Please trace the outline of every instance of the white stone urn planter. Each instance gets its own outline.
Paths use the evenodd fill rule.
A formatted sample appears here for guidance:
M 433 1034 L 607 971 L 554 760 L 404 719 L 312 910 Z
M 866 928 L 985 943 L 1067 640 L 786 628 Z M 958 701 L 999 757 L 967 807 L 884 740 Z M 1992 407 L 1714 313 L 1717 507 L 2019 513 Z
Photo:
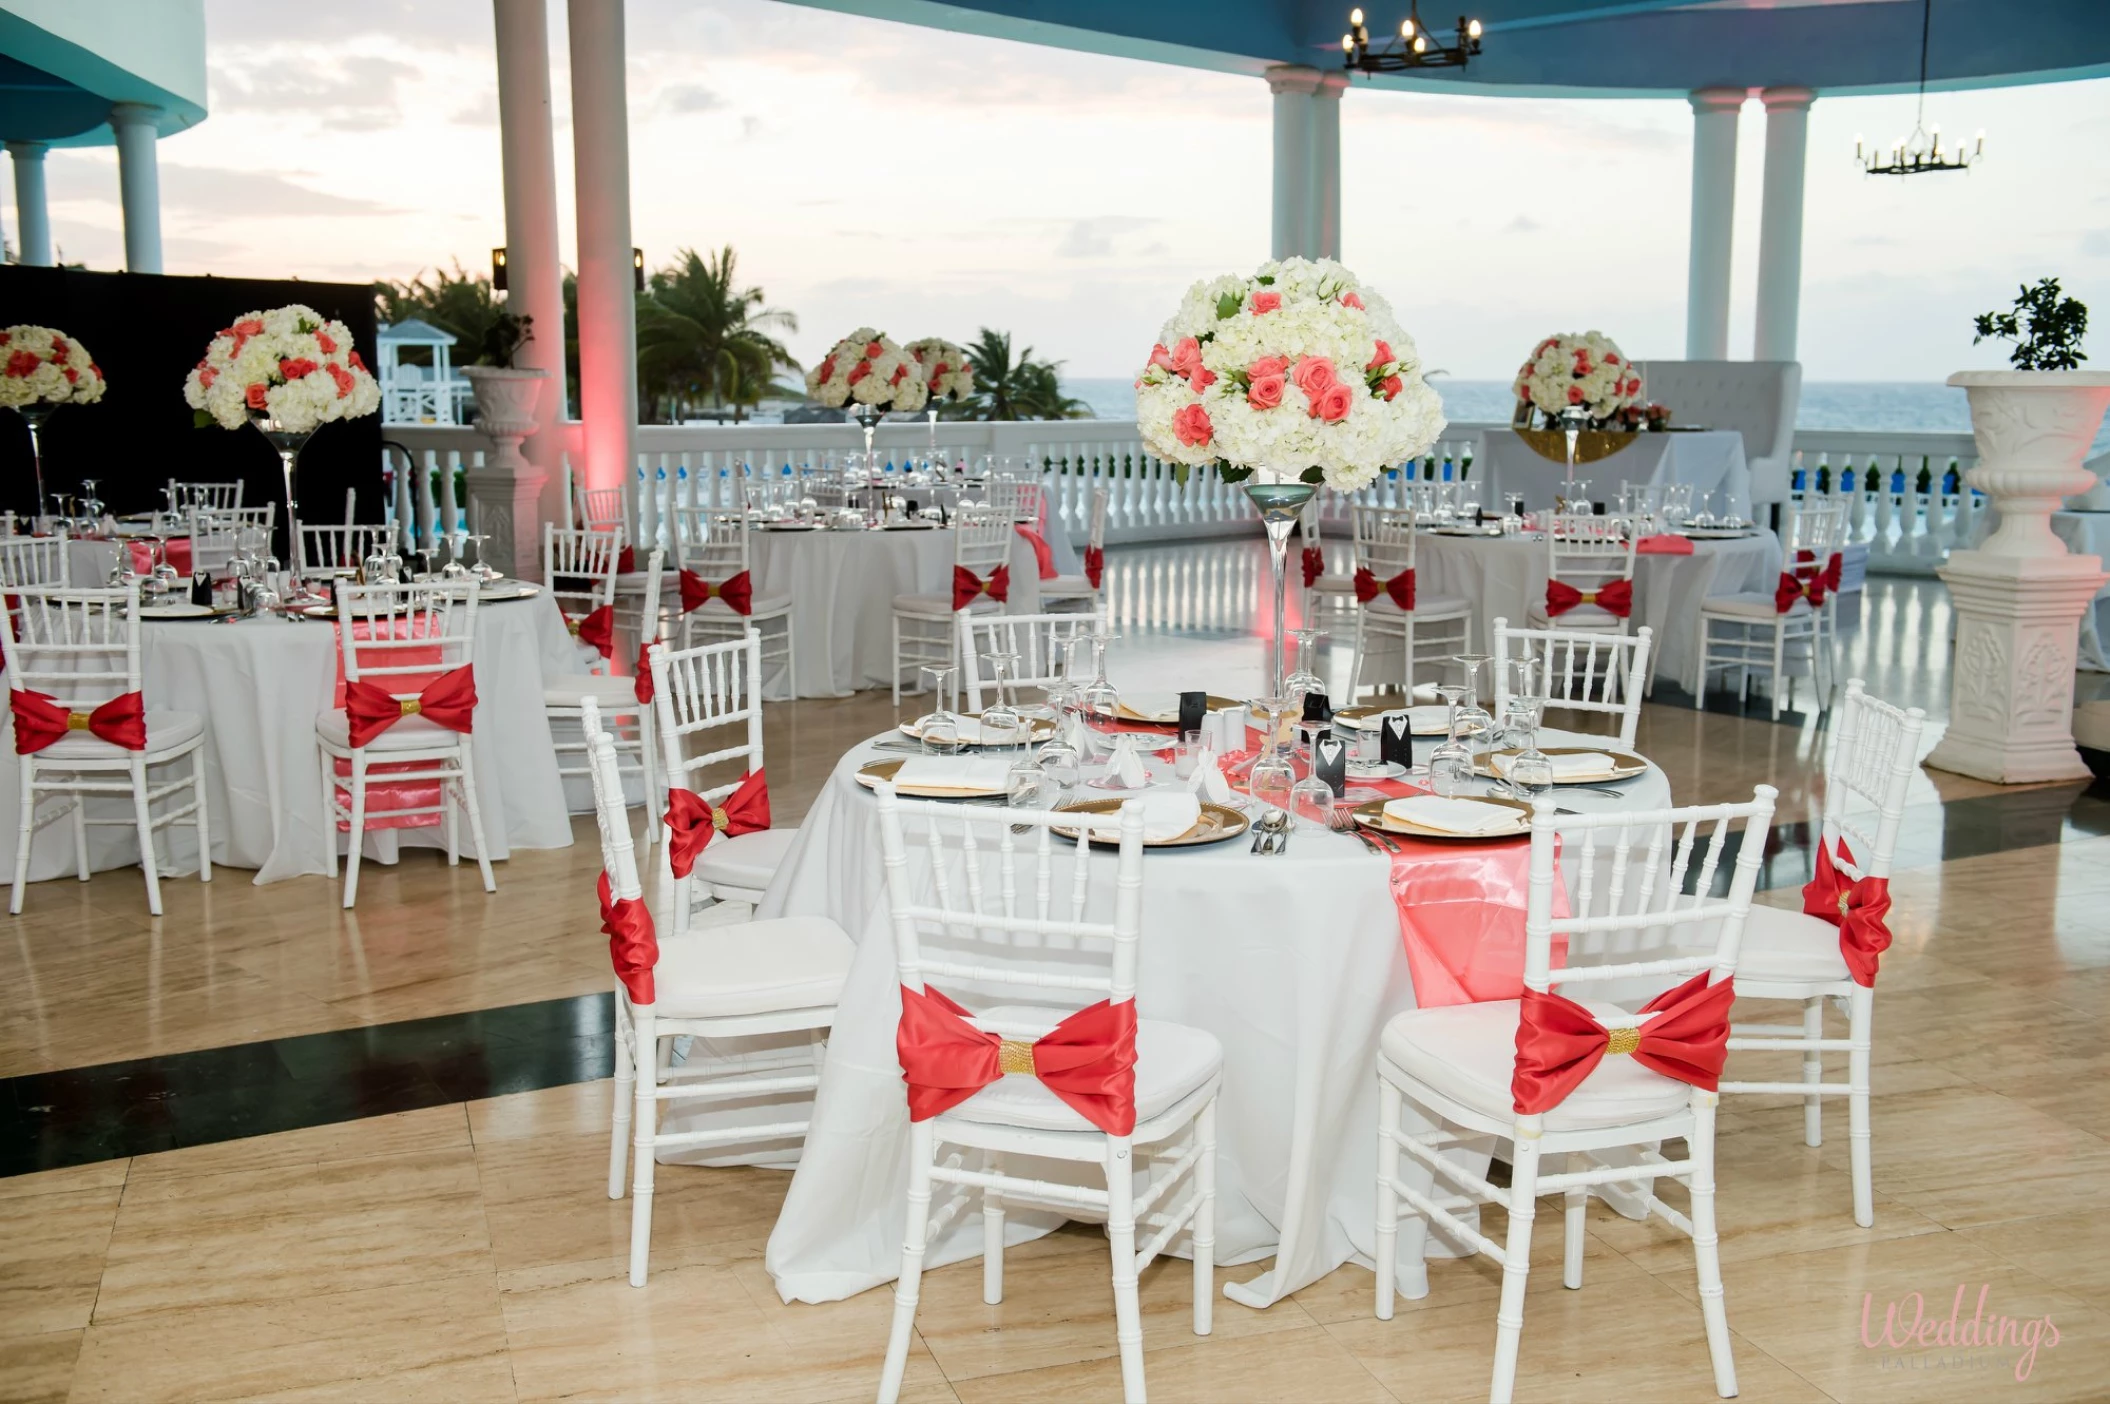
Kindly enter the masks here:
M 1953 551 L 1938 573 L 1951 590 L 1957 616 L 1949 725 L 1927 764 L 2000 784 L 2083 778 L 2089 773 L 2076 750 L 2072 730 L 2073 686 L 2080 616 L 2106 578 L 2099 557 L 2071 555 L 2048 522 L 2068 496 L 2092 488 L 2096 478 L 2080 464 L 2110 401 L 2110 371 L 1966 371 L 1952 375 L 1947 383 L 1967 389 L 1980 462 L 1967 476 L 1968 485 L 1986 493 L 2001 523 L 1978 549 Z
M 549 374 L 545 369 L 474 366 L 462 368 L 472 387 L 479 414 L 477 427 L 494 445 L 480 467 L 470 468 L 465 474 L 471 521 L 476 531 L 487 536 L 486 557 L 495 568 L 520 579 L 537 579 L 540 568 L 539 498 L 546 476 L 521 453 L 520 443 L 537 429 L 536 411 Z

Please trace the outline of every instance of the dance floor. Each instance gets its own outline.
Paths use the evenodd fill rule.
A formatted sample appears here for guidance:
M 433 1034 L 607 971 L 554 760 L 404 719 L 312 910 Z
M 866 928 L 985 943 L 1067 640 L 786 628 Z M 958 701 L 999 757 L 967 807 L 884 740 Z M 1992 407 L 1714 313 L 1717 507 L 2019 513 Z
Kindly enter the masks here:
M 586 815 L 569 850 L 514 853 L 487 897 L 475 874 L 422 852 L 364 875 L 355 912 L 319 877 L 254 887 L 240 871 L 165 882 L 166 917 L 148 919 L 136 869 L 35 885 L 0 945 L 0 1400 L 869 1399 L 893 1303 L 885 1290 L 824 1306 L 781 1305 L 761 1260 L 788 1178 L 780 1170 L 662 1167 L 647 1288 L 625 1283 L 630 1204 L 607 1200 L 611 983 L 592 890 L 601 857 Z M 2110 1162 L 2110 783 L 1999 788 L 1923 770 L 1914 778 L 1892 880 L 1894 933 L 1877 1010 L 1874 1117 L 1876 1227 L 1852 1223 L 1844 1105 L 1829 1107 L 1823 1148 L 1804 1146 L 1799 1100 L 1744 1096 L 1724 1103 L 1718 1147 L 1722 1255 L 1743 1400 L 2101 1399 L 2110 1376 L 2110 1222 L 2099 1212 Z M 1369 1271 L 1347 1266 L 1263 1313 L 1217 1298 L 1213 1336 L 1191 1335 L 1187 1264 L 1161 1261 L 1142 1280 L 1151 1397 L 1172 1400 L 1424 1400 L 1486 1397 L 1500 1269 L 1481 1259 L 1431 1263 L 1429 1295 L 1375 1321 Z M 1710 1397 L 1689 1243 L 1666 1226 L 1630 1221 L 1591 1201 L 1583 1291 L 1560 1286 L 1557 1202 L 1542 1206 L 1517 1397 L 1639 1401 Z M 1120 1380 L 1102 1233 L 1077 1225 L 1012 1252 L 1005 1303 L 986 1307 L 973 1261 L 927 1274 L 904 1399 L 1008 1401 L 1118 1397 Z M 1664 767 L 1679 803 L 1745 799 L 1761 780 L 1781 789 L 1759 900 L 1799 907 L 1825 736 L 1805 682 L 1779 720 L 1720 696 L 1702 711 L 1666 682 L 1643 712 L 1638 748 Z M 1110 552 L 1118 685 L 1249 687 L 1258 680 L 1256 550 L 1241 541 Z M 1948 604 L 1936 583 L 1878 578 L 1847 608 L 1843 671 L 1888 700 L 1930 709 L 1929 748 L 1946 708 Z M 766 748 L 777 823 L 796 822 L 845 748 L 894 720 L 885 693 L 770 706 Z M 1915 1297 L 1943 1321 L 1960 1289 L 1967 1321 L 1983 1287 L 1999 1314 L 2054 1322 L 2033 1351 L 1883 1340 L 1885 1308 Z M 1754 1078 L 1798 1077 L 1795 1055 L 1736 1054 Z M 1327 664 L 1344 682 L 1346 630 Z

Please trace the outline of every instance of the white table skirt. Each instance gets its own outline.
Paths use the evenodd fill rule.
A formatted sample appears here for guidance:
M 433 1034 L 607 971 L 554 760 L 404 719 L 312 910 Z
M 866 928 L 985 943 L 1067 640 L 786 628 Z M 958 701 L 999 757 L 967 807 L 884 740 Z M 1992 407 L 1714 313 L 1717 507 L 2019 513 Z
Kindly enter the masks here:
M 1636 556 L 1634 627 L 1651 627 L 1654 674 L 1688 686 L 1695 662 L 1700 600 L 1706 597 L 1754 591 L 1771 592 L 1780 574 L 1782 551 L 1777 537 L 1763 530 L 1755 536 L 1727 541 L 1698 541 L 1691 556 L 1644 554 Z M 1527 627 L 1528 608 L 1545 600 L 1548 558 L 1546 542 L 1529 537 L 1451 537 L 1422 532 L 1417 541 L 1417 584 L 1420 594 L 1461 597 L 1473 602 L 1482 651 L 1492 652 L 1492 620 L 1505 617 L 1512 627 Z
M 1732 510 L 1747 519 L 1751 513 L 1750 478 L 1741 434 L 1734 431 L 1639 433 L 1631 444 L 1610 457 L 1577 467 L 1575 476 L 1589 480 L 1591 500 L 1615 504 L 1620 482 L 1692 484 L 1697 508 L 1700 494 L 1727 490 Z M 1566 464 L 1543 458 L 1510 428 L 1487 430 L 1472 475 L 1486 485 L 1481 502 L 1492 511 L 1500 505 L 1502 492 L 1522 493 L 1529 510 L 1550 510 L 1566 476 Z
M 255 870 L 257 884 L 328 871 L 315 717 L 331 705 L 336 677 L 336 631 L 326 623 L 258 619 L 228 624 L 199 621 L 149 621 L 143 625 L 142 684 L 147 707 L 198 713 L 205 719 L 206 795 L 214 864 Z M 561 848 L 573 839 L 542 700 L 544 677 L 578 669 L 578 653 L 549 594 L 527 600 L 487 602 L 478 606 L 474 658 L 479 699 L 474 730 L 478 791 L 490 857 L 498 861 L 517 848 Z M 61 821 L 40 832 L 32 850 L 31 876 L 41 881 L 74 872 L 70 826 Z M 10 742 L 0 747 L 0 834 L 11 862 L 18 831 L 20 767 Z M 97 870 L 134 865 L 139 857 L 135 830 L 102 826 L 90 830 L 90 862 Z M 393 863 L 399 845 L 441 846 L 443 829 L 371 831 L 364 852 L 368 859 Z M 195 844 L 188 826 L 163 831 L 177 873 L 196 869 Z M 129 817 L 130 800 L 114 796 L 93 801 L 90 814 Z
M 1241 1285 L 1240 1299 L 1270 1304 L 1351 1260 L 1369 1266 L 1374 1256 L 1375 1059 L 1384 1022 L 1416 1002 L 1385 866 L 1354 840 L 1305 828 L 1283 858 L 1255 859 L 1244 842 L 1147 856 L 1138 1001 L 1146 1017 L 1186 1023 L 1213 1032 L 1226 1050 L 1219 1118 L 1217 1257 L 1232 1265 L 1276 1257 L 1273 1269 Z M 903 1222 L 909 1123 L 894 1042 L 899 1002 L 892 935 L 885 919 L 874 800 L 851 777 L 858 765 L 878 754 L 860 746 L 844 758 L 808 815 L 757 916 L 824 915 L 841 923 L 859 946 L 835 1024 L 803 1154 L 767 1250 L 766 1265 L 785 1301 L 833 1301 L 890 1281 L 897 1273 Z M 1668 780 L 1654 767 L 1619 800 L 1569 790 L 1562 803 L 1584 810 L 1668 805 Z M 975 1256 L 981 1249 L 980 1215 L 968 1214 L 933 1244 L 926 1262 L 933 1267 Z M 1012 1210 L 1009 1241 L 1020 1242 L 1049 1231 L 1061 1216 Z M 1420 1261 L 1401 1264 L 1402 1288 L 1418 1296 L 1425 1289 Z M 1035 1162 L 1033 1174 L 1076 1177 L 1082 1168 Z M 1548 731 L 1547 741 L 1583 739 Z
M 897 594 L 950 592 L 955 534 L 949 529 L 781 532 L 757 531 L 750 537 L 756 596 L 792 595 L 798 696 L 810 698 L 843 697 L 862 689 L 889 686 L 892 651 L 892 601 Z M 1039 602 L 1038 563 L 1030 543 L 1015 536 L 1010 561 L 1009 613 L 1034 612 Z M 1077 574 L 1081 569 L 1074 548 L 1058 534 L 1050 540 L 1059 573 Z

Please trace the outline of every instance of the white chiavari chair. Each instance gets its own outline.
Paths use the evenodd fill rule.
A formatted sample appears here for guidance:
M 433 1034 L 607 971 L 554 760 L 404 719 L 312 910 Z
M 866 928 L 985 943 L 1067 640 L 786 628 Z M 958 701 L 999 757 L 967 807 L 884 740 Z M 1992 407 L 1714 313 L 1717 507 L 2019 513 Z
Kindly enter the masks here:
M 1845 880 L 1827 887 L 1822 876 L 1805 891 L 1805 911 L 1756 906 L 1746 927 L 1737 984 L 1740 997 L 1798 1001 L 1804 1017 L 1801 1026 L 1739 1025 L 1732 1026 L 1729 1050 L 1802 1052 L 1801 1082 L 1723 1081 L 1721 1092 L 1803 1095 L 1806 1145 L 1822 1145 L 1822 1098 L 1847 1097 L 1853 1214 L 1860 1227 L 1873 1226 L 1870 1085 L 1875 958 L 1887 943 L 1888 881 L 1925 715 L 1919 708 L 1902 710 L 1865 694 L 1863 680 L 1850 679 L 1834 723 L 1834 746 L 1828 769 L 1820 840 L 1825 860 Z M 1826 1038 L 1823 1017 L 1827 1000 L 1844 1009 L 1849 1023 L 1847 1039 Z M 1846 1053 L 1849 1071 L 1845 1082 L 1824 1082 L 1825 1053 Z
M 296 568 L 302 579 L 325 580 L 347 575 L 356 575 L 367 558 L 388 545 L 392 538 L 392 528 L 385 524 L 347 524 L 315 526 L 304 523 L 299 525 Z
M 877 1397 L 885 1404 L 897 1399 L 911 1341 L 926 1248 L 978 1199 L 984 1225 L 983 1298 L 992 1305 L 1003 1301 L 1005 1213 L 1013 1203 L 1103 1219 L 1109 1244 L 1124 1398 L 1145 1399 L 1138 1274 L 1185 1230 L 1190 1236 L 1195 1334 L 1210 1334 L 1213 1304 L 1215 1111 L 1224 1055 L 1216 1037 L 1200 1029 L 1136 1017 L 1135 998 L 1146 881 L 1141 804 L 1095 820 L 1072 840 L 1053 833 L 1077 815 L 902 800 L 883 783 L 877 801 L 885 890 L 903 1003 L 901 1044 L 912 1118 L 903 1249 L 888 1350 Z M 979 1032 L 990 1041 L 989 1083 L 963 1099 L 920 1086 L 911 1062 L 916 1031 L 926 1020 Z M 1092 1071 L 1113 1102 L 1084 1111 L 1038 1073 L 1034 1043 L 1059 1027 L 1079 1053 L 1130 1037 L 1131 1067 L 1109 1050 Z M 1104 1186 L 1054 1183 L 1005 1166 L 1009 1156 L 1096 1168 Z M 1086 844 L 1090 835 L 1120 843 L 1115 861 L 1094 860 Z M 944 1189 L 947 1203 L 932 1206 L 933 1184 Z
M 1560 818 L 1544 796 L 1534 803 L 1522 999 L 1417 1008 L 1394 1016 L 1381 1034 L 1376 1219 L 1376 1316 L 1391 1319 L 1399 1261 L 1419 1264 L 1429 1226 L 1491 1258 L 1503 1267 L 1490 1400 L 1506 1404 L 1514 1393 L 1537 1201 L 1550 1193 L 1564 1196 L 1564 1286 L 1581 1288 L 1587 1193 L 1611 1185 L 1645 1185 L 1648 1212 L 1692 1238 L 1698 1295 L 1719 1396 L 1737 1394 L 1721 1278 L 1714 1210 L 1715 1065 L 1690 1084 L 1657 1069 L 1705 1057 L 1712 1038 L 1725 1034 L 1739 948 L 1777 791 L 1760 785 L 1749 803 Z M 1507 1142 L 1510 1183 L 1501 1187 L 1442 1153 L 1475 1135 Z M 1608 1002 L 1553 995 L 1553 988 L 1639 980 L 1665 988 L 1637 1013 Z M 1621 950 L 1660 957 L 1554 968 L 1551 943 L 1557 934 L 1573 944 L 1615 937 Z M 1485 1203 L 1507 1208 L 1507 1241 L 1497 1244 L 1455 1213 Z M 1561 849 L 1576 875 L 1569 917 L 1553 915 Z M 1734 823 L 1744 828 L 1725 895 L 1714 895 L 1717 871 Z M 1687 1186 L 1690 1214 L 1677 1211 L 1654 1194 L 1655 1180 L 1668 1177 Z M 1435 1176 L 1428 1193 L 1400 1179 L 1401 1152 Z M 1705 950 L 1679 950 L 1679 936 L 1706 925 L 1715 937 Z M 1669 1161 L 1654 1147 L 1676 1137 L 1685 1141 L 1686 1158 Z M 1408 1101 L 1434 1131 L 1403 1125 Z M 1398 1242 L 1401 1203 L 1409 1210 L 1405 1245 Z M 1549 1155 L 1562 1162 L 1559 1174 L 1541 1170 Z M 1704 836 L 1706 853 L 1693 873 L 1695 851 Z
M 209 824 L 203 785 L 203 721 L 197 714 L 145 708 L 142 691 L 138 586 L 119 589 L 76 590 L 26 584 L 10 592 L 10 624 L 0 635 L 20 767 L 17 851 L 9 912 L 22 912 L 34 832 L 62 817 L 71 817 L 78 880 L 90 880 L 87 827 L 116 825 L 136 829 L 150 913 L 163 914 L 154 832 L 188 819 L 197 840 L 200 882 L 211 881 Z M 134 811 L 130 819 L 90 818 L 86 801 L 97 795 L 129 795 Z M 184 774 L 155 783 L 148 770 L 188 758 Z M 155 815 L 153 807 L 188 789 L 188 801 Z M 62 795 L 67 803 L 39 815 L 39 800 Z
M 662 803 L 656 721 L 643 658 L 632 676 L 612 673 L 609 666 L 616 646 L 615 567 L 621 534 L 615 530 L 567 529 L 544 524 L 543 575 L 579 646 L 580 670 L 545 679 L 543 700 L 560 777 L 591 774 L 590 744 L 582 730 L 578 740 L 571 739 L 571 728 L 583 726 L 583 706 L 590 699 L 615 735 L 614 743 L 624 770 L 637 777 L 645 820 L 645 844 L 656 843 Z M 647 557 L 640 611 L 656 619 L 663 576 L 663 553 L 655 549 Z M 593 640 L 606 637 L 610 653 L 603 655 Z
M 1533 627 L 1629 633 L 1633 602 L 1633 580 L 1637 542 L 1624 517 L 1553 513 L 1544 515 L 1548 581 L 1544 598 L 1530 603 L 1525 621 Z
M 632 529 L 631 486 L 627 481 L 614 488 L 577 488 L 572 506 L 572 518 L 568 525 L 572 527 L 599 530 L 622 529 L 627 533 Z
M 70 569 L 67 537 L 62 528 L 49 536 L 11 536 L 0 539 L 0 587 L 35 586 L 66 587 L 70 585 Z
M 606 675 L 616 642 L 615 598 L 618 562 L 622 539 L 619 529 L 561 528 L 546 521 L 543 532 L 542 567 L 544 582 L 578 648 L 577 671 Z M 573 773 L 586 774 L 583 766 Z
M 234 557 L 250 545 L 259 556 L 271 554 L 276 520 L 276 503 L 268 503 L 261 507 L 213 509 L 192 506 L 188 511 L 188 518 L 193 568 L 205 570 L 216 578 L 226 574 Z
M 1843 551 L 1850 540 L 1846 501 L 1806 502 L 1793 527 L 1799 539 L 1786 558 L 1788 571 L 1808 590 L 1808 581 L 1817 581 L 1823 597 L 1815 606 L 1817 635 L 1815 646 L 1823 661 L 1824 675 L 1835 688 L 1839 665 L 1837 647 L 1839 598 L 1844 566 Z M 1832 688 L 1828 687 L 1820 702 L 1829 706 Z
M 1094 488 L 1091 502 L 1087 545 L 1083 557 L 1081 574 L 1073 575 L 1062 574 L 1040 582 L 1040 600 L 1043 611 L 1064 604 L 1077 605 L 1088 611 L 1103 612 L 1104 566 L 1104 543 L 1109 494 L 1104 486 Z
M 632 1216 L 628 1281 L 641 1288 L 647 1277 L 657 1152 L 678 1147 L 762 1145 L 805 1137 L 807 1119 L 728 1125 L 675 1133 L 659 1131 L 659 1109 L 664 1102 L 800 1100 L 818 1089 L 827 1036 L 854 953 L 852 941 L 833 921 L 818 917 L 785 918 L 678 932 L 654 939 L 649 905 L 643 901 L 613 740 L 602 727 L 595 702 L 588 698 L 584 708 L 606 884 L 602 915 L 617 963 L 615 1093 L 608 1181 L 609 1199 L 622 1198 L 626 1167 L 631 1172 Z M 721 1056 L 722 1040 L 767 1040 L 779 1046 L 756 1055 Z M 672 1067 L 670 1040 L 696 1039 L 686 1063 Z M 787 1035 L 807 1034 L 805 1045 L 784 1047 Z
M 1306 619 L 1316 623 L 1316 614 L 1322 609 L 1351 608 L 1356 604 L 1352 576 L 1328 573 L 1320 514 L 1320 500 L 1315 498 L 1299 517 L 1300 553 L 1299 557 L 1300 579 L 1305 583 Z
M 336 835 L 340 821 L 348 827 L 342 906 L 355 905 L 365 831 L 370 818 L 442 815 L 448 865 L 459 864 L 458 812 L 465 815 L 485 892 L 495 892 L 477 789 L 471 723 L 474 708 L 473 649 L 477 588 L 474 581 L 442 581 L 399 585 L 340 585 L 337 590 L 339 640 L 346 688 L 345 705 L 318 714 L 316 728 L 331 878 L 337 878 Z M 372 806 L 373 785 L 438 787 L 438 803 Z M 397 709 L 391 721 L 384 716 L 391 701 Z
M 940 593 L 902 593 L 893 598 L 892 670 L 893 702 L 899 708 L 902 671 L 927 666 L 955 666 L 959 663 L 956 615 L 962 612 L 986 613 L 1002 611 L 1011 588 L 1009 564 L 1015 525 L 1002 511 L 964 508 L 953 516 L 954 569 L 950 588 Z M 963 583 L 971 575 L 973 586 Z M 943 698 L 948 705 L 957 698 Z
M 212 511 L 229 511 L 243 506 L 244 484 L 240 482 L 180 482 L 172 477 L 168 482 L 168 493 L 172 510 L 181 514 L 197 507 Z
M 961 691 L 967 711 L 977 714 L 997 700 L 1016 701 L 1022 689 L 1045 689 L 1063 679 L 1067 644 L 1073 639 L 1104 631 L 1106 620 L 1102 613 L 1063 612 L 1023 615 L 961 613 L 958 617 L 961 660 Z M 1001 653 L 1015 660 L 1003 679 L 1002 697 L 998 697 L 993 669 L 988 678 L 989 697 L 985 700 L 984 657 Z
M 1843 539 L 1845 504 L 1791 503 L 1786 523 L 1786 565 L 1774 590 L 1708 596 L 1700 602 L 1696 671 L 1693 686 L 1693 707 L 1702 707 L 1708 680 L 1713 672 L 1733 670 L 1738 674 L 1740 704 L 1747 701 L 1753 672 L 1767 675 L 1771 714 L 1776 718 L 1792 694 L 1794 664 L 1807 661 L 1820 708 L 1829 702 L 1833 667 L 1827 656 L 1821 607 L 1825 600 L 1824 555 L 1816 555 L 1816 564 L 1799 569 L 1794 564 L 1798 550 L 1827 550 L 1826 542 Z
M 796 838 L 797 826 L 748 828 L 743 821 L 759 792 L 761 812 L 766 813 L 767 795 L 760 687 L 760 638 L 752 635 L 680 650 L 654 649 L 651 660 L 656 721 L 668 788 L 667 823 L 676 825 L 682 807 L 696 813 L 699 804 L 684 800 L 680 792 L 695 796 L 713 831 L 692 856 L 693 870 L 679 875 L 683 846 L 679 832 L 668 837 L 668 863 L 675 894 L 673 916 L 675 931 L 688 931 L 696 908 L 709 901 L 758 903 Z M 727 768 L 737 765 L 741 773 L 727 776 Z
M 1512 694 L 1510 661 L 1529 657 L 1534 663 L 1536 695 L 1544 696 L 1548 708 L 1615 716 L 1621 749 L 1633 748 L 1640 710 L 1647 688 L 1652 648 L 1652 630 L 1644 625 L 1629 636 L 1596 630 L 1516 629 L 1499 617 L 1493 621 L 1494 716 L 1499 720 Z
M 762 662 L 783 667 L 787 698 L 797 698 L 793 598 L 789 591 L 765 595 L 759 589 L 753 572 L 751 524 L 745 512 L 676 505 L 670 512 L 679 574 L 682 648 L 739 639 L 752 631 L 762 642 Z M 739 598 L 728 600 L 723 588 L 736 581 L 745 581 L 748 607 L 744 613 L 733 607 Z M 708 587 L 708 598 L 697 599 L 701 587 Z
M 1351 597 L 1358 601 L 1350 691 L 1351 701 L 1364 684 L 1364 665 L 1373 643 L 1398 644 L 1403 659 L 1398 681 L 1404 696 L 1412 697 L 1416 664 L 1439 662 L 1466 650 L 1472 627 L 1472 606 L 1466 599 L 1422 594 L 1415 586 L 1416 515 L 1412 510 L 1359 506 L 1353 508 L 1355 574 L 1351 581 Z

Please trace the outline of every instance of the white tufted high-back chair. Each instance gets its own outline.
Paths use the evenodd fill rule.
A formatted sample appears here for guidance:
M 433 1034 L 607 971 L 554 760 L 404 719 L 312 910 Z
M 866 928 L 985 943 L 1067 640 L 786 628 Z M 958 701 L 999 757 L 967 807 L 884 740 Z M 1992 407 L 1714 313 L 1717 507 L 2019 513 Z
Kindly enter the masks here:
M 1647 399 L 1669 406 L 1675 423 L 1737 430 L 1743 438 L 1754 506 L 1783 503 L 1788 499 L 1794 434 L 1802 371 L 1798 361 L 1652 361 L 1637 362 Z

